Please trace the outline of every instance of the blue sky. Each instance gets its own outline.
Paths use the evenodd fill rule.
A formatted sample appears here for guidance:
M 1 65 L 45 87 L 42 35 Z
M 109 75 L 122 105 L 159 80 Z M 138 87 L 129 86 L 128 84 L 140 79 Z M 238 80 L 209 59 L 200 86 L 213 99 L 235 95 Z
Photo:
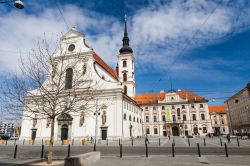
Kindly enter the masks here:
M 223 0 L 225 1 L 213 0 L 209 1 L 203 0 L 111 0 L 85 0 L 81 1 L 73 0 L 23 0 L 26 6 L 24 10 L 17 10 L 10 4 L 0 4 L 0 54 L 1 58 L 0 79 L 7 72 L 12 72 L 16 70 L 20 54 L 23 56 L 27 55 L 32 48 L 35 48 L 37 42 L 42 39 L 44 35 L 51 40 L 51 45 L 55 47 L 57 39 L 71 27 L 76 26 L 77 29 L 86 35 L 87 43 L 91 45 L 98 54 L 113 67 L 116 65 L 117 55 L 122 43 L 124 14 L 128 15 L 128 27 L 131 47 L 133 48 L 136 59 L 136 73 L 137 93 L 157 92 L 161 90 L 170 90 L 170 78 L 171 78 L 174 89 L 188 89 L 194 91 L 210 100 L 216 98 L 215 102 L 210 102 L 211 105 L 215 105 L 222 104 L 225 99 L 241 89 L 250 81 L 250 49 L 249 45 L 250 41 L 250 5 L 248 0 Z

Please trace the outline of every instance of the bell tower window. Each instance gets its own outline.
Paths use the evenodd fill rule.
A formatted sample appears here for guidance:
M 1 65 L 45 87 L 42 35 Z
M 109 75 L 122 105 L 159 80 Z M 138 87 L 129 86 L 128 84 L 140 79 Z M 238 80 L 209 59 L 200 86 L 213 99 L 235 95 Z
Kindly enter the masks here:
M 127 74 L 125 72 L 123 75 L 123 80 L 124 82 L 127 81 Z
M 127 61 L 125 59 L 123 62 L 123 67 L 127 67 Z

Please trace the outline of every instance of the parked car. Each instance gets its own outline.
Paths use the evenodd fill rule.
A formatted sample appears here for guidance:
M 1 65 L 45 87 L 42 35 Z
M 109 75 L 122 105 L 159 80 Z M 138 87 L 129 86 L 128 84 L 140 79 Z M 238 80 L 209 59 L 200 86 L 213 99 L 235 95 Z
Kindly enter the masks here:
M 18 140 L 20 138 L 16 136 L 12 136 L 14 137 L 10 137 L 10 140 Z
M 2 135 L 1 138 L 2 140 L 6 140 L 10 139 L 10 137 L 6 135 Z

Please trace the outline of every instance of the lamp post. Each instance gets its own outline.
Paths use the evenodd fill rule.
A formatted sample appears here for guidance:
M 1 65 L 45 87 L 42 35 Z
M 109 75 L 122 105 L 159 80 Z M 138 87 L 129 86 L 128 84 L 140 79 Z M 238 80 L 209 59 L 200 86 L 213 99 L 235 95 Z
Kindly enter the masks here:
M 6 0 L 4 1 L 0 1 L 0 3 L 9 3 L 14 2 L 14 6 L 18 9 L 23 9 L 24 7 L 24 3 L 20 0 Z
M 160 117 L 159 106 L 159 102 L 160 98 L 161 97 L 157 96 L 157 107 L 158 119 L 159 133 L 159 139 L 160 137 Z

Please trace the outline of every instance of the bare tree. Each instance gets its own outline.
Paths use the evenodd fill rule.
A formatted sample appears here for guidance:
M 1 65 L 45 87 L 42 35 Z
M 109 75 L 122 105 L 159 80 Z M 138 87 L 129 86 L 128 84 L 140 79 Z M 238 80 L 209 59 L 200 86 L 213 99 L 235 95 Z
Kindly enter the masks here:
M 2 100 L 4 104 L 4 108 L 15 118 L 26 117 L 33 121 L 33 125 L 34 127 L 39 119 L 47 119 L 47 124 L 51 128 L 48 158 L 48 163 L 52 163 L 52 157 L 54 138 L 54 132 L 55 120 L 58 116 L 70 113 L 77 113 L 82 114 L 82 111 L 90 111 L 93 106 L 95 105 L 91 104 L 98 92 L 97 90 L 100 85 L 99 81 L 95 81 L 91 80 L 92 77 L 91 72 L 87 70 L 92 68 L 88 64 L 85 55 L 77 54 L 68 55 L 58 49 L 60 51 L 51 51 L 48 44 L 45 39 L 41 44 L 39 42 L 37 49 L 32 51 L 32 53 L 25 59 L 21 57 L 20 64 L 20 73 L 10 75 L 5 81 L 5 84 L 1 86 Z

